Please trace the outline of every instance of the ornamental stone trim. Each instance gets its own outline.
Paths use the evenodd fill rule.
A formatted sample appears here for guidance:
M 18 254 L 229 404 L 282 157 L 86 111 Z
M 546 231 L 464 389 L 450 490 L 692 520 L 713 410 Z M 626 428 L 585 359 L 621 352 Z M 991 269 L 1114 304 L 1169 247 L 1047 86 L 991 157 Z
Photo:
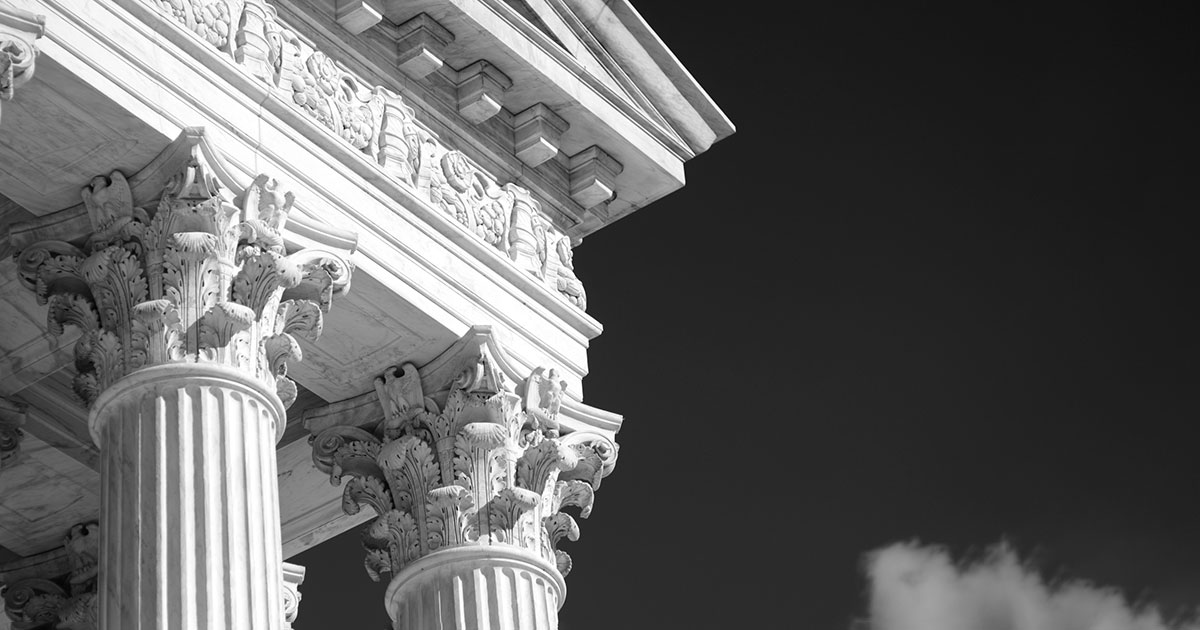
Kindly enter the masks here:
M 183 169 L 168 180 L 154 211 L 135 206 L 129 182 L 119 170 L 94 179 L 81 193 L 93 229 L 82 246 L 62 240 L 45 240 L 31 244 L 17 254 L 19 278 L 48 309 L 48 329 L 59 336 L 69 324 L 82 332 L 76 344 L 74 391 L 88 406 L 123 376 L 146 367 L 174 363 L 206 363 L 233 368 L 269 385 L 286 407 L 296 398 L 296 386 L 287 376 L 287 361 L 303 357 L 296 336 L 316 340 L 334 295 L 348 290 L 352 266 L 337 252 L 319 249 L 286 252 L 281 233 L 295 198 L 272 178 L 260 174 L 236 201 L 217 179 L 198 145 L 192 147 Z
M 449 145 L 416 119 L 415 110 L 399 95 L 348 72 L 326 54 L 303 39 L 277 17 L 277 10 L 263 0 L 141 0 L 201 39 L 267 85 L 273 95 L 299 109 L 380 166 L 382 170 L 476 236 L 506 254 L 564 300 L 584 310 L 581 285 L 562 250 L 574 246 L 569 237 L 555 226 L 528 190 L 513 183 L 502 184 L 462 153 Z M 504 92 L 513 82 L 489 62 L 479 61 L 455 73 L 460 110 L 469 121 L 482 124 L 501 110 Z M 444 46 L 455 36 L 427 15 L 421 14 L 400 26 L 400 65 L 411 76 L 424 76 L 442 67 Z M 517 254 L 510 247 L 515 238 L 533 238 L 536 262 Z M 512 226 L 531 222 L 537 227 L 518 237 L 509 234 Z
M 616 464 L 617 446 L 609 437 L 590 430 L 571 430 L 559 420 L 566 385 L 552 369 L 536 368 L 523 381 L 514 383 L 505 374 L 490 341 L 467 343 L 449 363 L 466 367 L 426 392 L 422 371 L 410 363 L 388 370 L 375 381 L 379 409 L 367 418 L 356 401 L 339 417 L 306 415 L 305 425 L 312 431 L 313 461 L 338 486 L 347 477 L 341 506 L 347 514 L 357 514 L 365 504 L 377 514 L 363 534 L 366 570 L 371 579 L 395 578 L 427 557 L 445 550 L 480 546 L 508 548 L 554 568 L 560 579 L 572 570 L 570 555 L 556 548 L 561 539 L 576 540 L 580 534 L 576 518 L 587 518 L 591 511 L 595 489 Z

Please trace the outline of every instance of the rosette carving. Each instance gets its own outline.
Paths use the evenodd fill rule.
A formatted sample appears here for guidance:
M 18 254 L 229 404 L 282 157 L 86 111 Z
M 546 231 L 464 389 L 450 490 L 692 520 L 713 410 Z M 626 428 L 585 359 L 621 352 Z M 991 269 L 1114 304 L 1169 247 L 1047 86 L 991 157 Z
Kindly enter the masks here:
M 169 179 L 155 208 L 135 207 L 129 185 L 121 171 L 94 179 L 81 194 L 94 230 L 83 242 L 43 241 L 28 246 L 17 255 L 20 278 L 48 308 L 48 330 L 58 335 L 69 325 L 82 333 L 75 347 L 75 391 L 89 406 L 101 392 L 125 375 L 146 366 L 177 362 L 215 363 L 242 370 L 273 386 L 286 406 L 295 399 L 296 386 L 287 377 L 288 361 L 303 358 L 297 337 L 313 340 L 319 335 L 333 296 L 348 289 L 351 267 L 339 254 L 318 250 L 286 251 L 281 233 L 295 198 L 267 176 L 260 174 L 237 200 L 219 184 L 198 148 L 193 148 L 184 169 Z
M 575 518 L 586 518 L 591 510 L 595 487 L 615 462 L 616 444 L 600 433 L 566 430 L 557 419 L 565 386 L 553 370 L 537 369 L 521 383 L 510 382 L 485 345 L 463 370 L 436 392 L 427 395 L 423 388 L 421 371 L 411 364 L 387 370 L 375 383 L 381 412 L 376 420 L 360 426 L 330 426 L 312 435 L 314 463 L 337 485 L 348 477 L 343 494 L 343 510 L 353 515 L 363 504 L 374 509 L 377 516 L 364 532 L 365 564 L 369 576 L 377 581 L 442 548 L 470 545 L 511 545 L 537 554 L 566 574 L 572 566 L 568 555 L 556 548 L 560 539 L 576 540 L 580 532 Z

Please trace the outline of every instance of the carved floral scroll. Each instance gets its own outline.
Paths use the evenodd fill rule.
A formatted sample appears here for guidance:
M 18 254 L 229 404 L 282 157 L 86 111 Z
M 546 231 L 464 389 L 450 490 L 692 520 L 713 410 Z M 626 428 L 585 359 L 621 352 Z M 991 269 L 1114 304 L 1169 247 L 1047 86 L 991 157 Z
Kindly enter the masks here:
M 129 183 L 119 170 L 95 179 L 81 192 L 93 229 L 83 244 L 54 240 L 41 241 L 24 248 L 17 257 L 20 279 L 48 309 L 48 329 L 58 335 L 70 324 L 82 332 L 75 346 L 75 391 L 88 405 L 123 375 L 146 366 L 175 362 L 215 363 L 246 371 L 275 388 L 285 406 L 295 399 L 296 387 L 287 376 L 287 361 L 302 358 L 296 337 L 315 339 L 321 333 L 323 313 L 329 310 L 332 296 L 349 288 L 351 265 L 338 253 L 316 248 L 287 253 L 281 234 L 294 198 L 266 175 L 260 175 L 237 200 L 217 181 L 199 148 L 194 147 L 184 168 L 168 181 L 154 210 L 134 206 Z
M 580 532 L 575 517 L 586 518 L 592 509 L 594 491 L 616 462 L 617 446 L 607 437 L 591 431 L 565 431 L 558 419 L 565 385 L 552 370 L 537 369 L 515 387 L 498 368 L 486 346 L 472 363 L 440 393 L 423 393 L 419 371 L 411 363 L 388 371 L 375 382 L 383 416 L 372 426 L 331 426 L 312 436 L 314 463 L 329 474 L 335 486 L 348 478 L 343 495 L 343 511 L 355 515 L 365 504 L 378 514 L 364 532 L 365 566 L 370 577 L 376 581 L 439 549 L 470 545 L 511 545 L 544 557 L 565 576 L 573 566 L 569 555 L 556 548 L 561 539 L 576 540 Z

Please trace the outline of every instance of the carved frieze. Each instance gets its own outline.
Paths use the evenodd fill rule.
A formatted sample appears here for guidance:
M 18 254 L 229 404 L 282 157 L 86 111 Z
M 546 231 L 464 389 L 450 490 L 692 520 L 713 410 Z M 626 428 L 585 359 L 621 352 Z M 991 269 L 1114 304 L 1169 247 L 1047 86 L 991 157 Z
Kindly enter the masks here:
M 120 171 L 96 178 L 81 192 L 94 231 L 82 242 L 51 240 L 31 244 L 16 255 L 20 279 L 48 309 L 48 329 L 58 335 L 67 324 L 82 331 L 75 348 L 75 392 L 89 405 L 108 387 L 129 372 L 148 366 L 174 362 L 210 362 L 242 370 L 273 386 L 286 406 L 295 398 L 296 387 L 287 376 L 287 361 L 302 358 L 296 337 L 317 338 L 333 295 L 348 289 L 351 266 L 339 253 L 318 249 L 286 252 L 281 234 L 294 198 L 266 175 L 260 175 L 237 200 L 217 180 L 201 149 L 194 145 L 183 169 L 167 181 L 156 208 L 135 207 L 129 183 Z
M 489 345 L 474 346 L 461 372 L 433 392 L 424 390 L 422 372 L 411 363 L 389 370 L 375 382 L 381 411 L 374 422 L 328 426 L 311 437 L 314 463 L 337 485 L 347 478 L 341 506 L 347 514 L 355 514 L 366 504 L 378 514 L 363 534 L 368 575 L 376 581 L 439 549 L 475 545 L 506 545 L 520 548 L 546 559 L 565 576 L 571 569 L 571 558 L 556 547 L 562 539 L 576 540 L 580 532 L 575 517 L 586 518 L 592 509 L 593 492 L 616 463 L 617 445 L 599 432 L 567 429 L 558 421 L 566 385 L 553 370 L 537 369 L 521 382 L 514 384 L 500 367 Z
M 557 274 L 564 260 L 556 251 L 573 246 L 570 238 L 553 225 L 529 191 L 513 183 L 501 184 L 461 152 L 452 148 L 416 119 L 415 112 L 400 96 L 383 87 L 370 85 L 303 39 L 277 17 L 276 9 L 262 0 L 145 0 L 266 83 L 276 96 L 291 104 L 378 164 L 388 174 L 481 239 L 507 255 L 551 290 L 581 309 L 585 307 L 580 283 L 571 273 Z M 459 72 L 458 98 L 465 117 L 478 124 L 496 114 L 511 80 L 490 63 L 477 62 Z M 454 35 L 423 13 L 401 26 L 400 65 L 409 74 L 424 76 L 442 65 L 441 51 Z M 531 109 L 522 119 L 520 157 L 528 163 L 540 163 L 551 157 L 567 123 L 544 107 Z M 534 248 L 549 253 L 537 264 L 512 247 L 525 247 L 532 239 Z M 588 191 L 584 198 L 590 203 L 598 194 L 591 178 L 588 184 L 572 184 Z M 523 230 L 535 222 L 538 228 L 514 236 L 509 229 Z M 601 184 L 616 185 L 608 179 L 601 179 Z M 599 171 L 603 177 L 612 169 Z
M 0 4 L 0 101 L 12 100 L 17 87 L 31 79 L 34 73 L 38 52 L 34 42 L 44 34 L 45 17 L 20 9 Z

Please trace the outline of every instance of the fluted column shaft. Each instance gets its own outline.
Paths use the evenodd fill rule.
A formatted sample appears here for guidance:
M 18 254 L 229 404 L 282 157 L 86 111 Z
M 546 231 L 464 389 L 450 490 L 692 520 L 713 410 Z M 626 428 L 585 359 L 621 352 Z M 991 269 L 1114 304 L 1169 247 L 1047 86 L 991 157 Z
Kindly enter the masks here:
M 557 630 L 557 615 L 565 597 L 565 584 L 560 574 L 545 560 L 523 549 L 503 545 L 449 548 L 434 552 L 406 567 L 390 583 L 385 600 L 395 630 Z
M 154 366 L 130 373 L 101 394 L 92 410 L 91 427 L 101 451 L 100 629 L 111 630 L 279 630 L 282 616 L 280 523 L 275 452 L 277 429 L 285 416 L 279 398 L 256 379 L 230 368 L 200 362 Z

